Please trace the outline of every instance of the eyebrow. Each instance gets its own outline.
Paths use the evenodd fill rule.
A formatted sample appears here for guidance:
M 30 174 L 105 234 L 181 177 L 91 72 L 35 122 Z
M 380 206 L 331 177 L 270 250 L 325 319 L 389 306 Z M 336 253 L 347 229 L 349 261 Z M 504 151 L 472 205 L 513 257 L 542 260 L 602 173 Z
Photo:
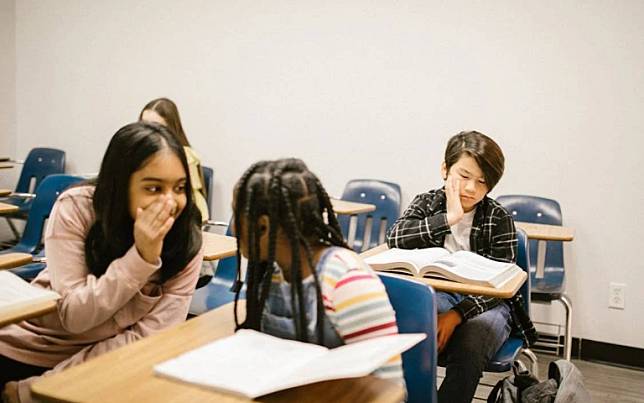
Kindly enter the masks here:
M 470 176 L 476 176 L 480 179 L 485 179 L 484 175 L 482 176 L 478 176 L 472 173 L 466 169 L 461 167 L 457 168 L 463 173 Z
M 141 181 L 160 182 L 165 182 L 165 180 L 160 178 L 150 177 L 145 177 L 141 179 Z M 187 179 L 186 177 L 182 177 L 178 179 L 174 182 L 186 181 Z M 171 182 L 170 180 L 169 182 Z

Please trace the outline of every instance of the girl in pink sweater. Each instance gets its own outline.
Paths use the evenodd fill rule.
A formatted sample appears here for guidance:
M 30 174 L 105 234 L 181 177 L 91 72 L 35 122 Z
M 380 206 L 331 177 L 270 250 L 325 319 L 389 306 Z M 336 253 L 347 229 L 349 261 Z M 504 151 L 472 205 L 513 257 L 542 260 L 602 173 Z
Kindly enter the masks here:
M 4 399 L 30 401 L 29 384 L 39 376 L 59 371 L 184 321 L 198 277 L 203 256 L 199 213 L 193 201 L 188 166 L 182 147 L 168 130 L 160 125 L 140 122 L 125 126 L 114 135 L 105 154 L 97 179 L 65 191 L 59 198 L 52 209 L 45 235 L 47 266 L 32 283 L 36 286 L 57 291 L 62 297 L 55 312 L 0 329 L 0 389 L 4 388 Z

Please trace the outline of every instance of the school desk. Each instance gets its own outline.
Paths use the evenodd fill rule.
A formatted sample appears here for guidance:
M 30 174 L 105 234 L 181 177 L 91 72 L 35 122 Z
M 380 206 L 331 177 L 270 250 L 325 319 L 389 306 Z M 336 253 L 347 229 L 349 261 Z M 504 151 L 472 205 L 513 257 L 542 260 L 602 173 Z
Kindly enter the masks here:
M 0 214 L 4 214 L 17 212 L 19 209 L 19 207 L 11 204 L 5 203 L 0 202 Z
M 237 249 L 236 242 L 236 238 L 229 236 L 212 233 L 203 231 L 202 234 L 205 246 L 204 255 L 204 260 L 207 261 L 217 260 L 235 255 Z
M 376 206 L 372 204 L 353 202 L 337 199 L 331 199 L 331 203 L 336 214 L 349 215 L 353 215 L 375 211 Z
M 145 401 L 162 402 L 229 402 L 248 401 L 240 397 L 153 375 L 153 369 L 155 365 L 212 341 L 233 334 L 234 324 L 232 302 L 189 320 L 172 328 L 118 349 L 56 374 L 43 378 L 32 385 L 32 392 L 39 399 L 45 402 L 88 402 L 99 401 L 140 402 Z M 334 402 L 338 401 L 361 402 L 401 402 L 404 397 L 403 387 L 397 384 L 371 376 L 359 378 L 329 381 L 288 389 L 255 399 L 264 402 Z M 241 300 L 238 310 L 241 315 L 246 311 Z
M 8 189 L 0 189 L 0 197 L 4 197 L 10 195 L 12 192 L 12 190 Z
M 0 327 L 2 327 L 12 323 L 16 323 L 28 319 L 44 315 L 55 310 L 58 302 L 50 300 L 49 301 L 27 302 L 14 306 L 9 309 L 0 309 Z
M 19 253 L 13 252 L 15 253 L 9 253 L 0 255 L 0 270 L 13 268 L 21 266 L 27 264 L 32 263 L 33 259 L 33 255 L 26 253 Z
M 535 278 L 540 279 L 544 278 L 545 266 L 545 259 L 547 247 L 547 241 L 572 241 L 574 238 L 574 229 L 572 228 L 554 225 L 540 224 L 516 221 L 515 226 L 522 229 L 526 232 L 527 238 L 537 240 L 537 257 Z
M 424 278 L 398 275 L 405 278 L 412 278 L 430 285 L 436 290 L 448 292 L 452 292 L 471 295 L 481 295 L 505 299 L 510 298 L 519 290 L 527 278 L 527 274 L 524 270 L 516 274 L 513 278 L 508 281 L 500 288 L 460 283 L 453 281 L 430 278 Z M 370 256 L 380 253 L 388 249 L 388 247 L 385 243 L 359 254 L 363 259 Z M 395 272 L 389 274 L 397 275 Z

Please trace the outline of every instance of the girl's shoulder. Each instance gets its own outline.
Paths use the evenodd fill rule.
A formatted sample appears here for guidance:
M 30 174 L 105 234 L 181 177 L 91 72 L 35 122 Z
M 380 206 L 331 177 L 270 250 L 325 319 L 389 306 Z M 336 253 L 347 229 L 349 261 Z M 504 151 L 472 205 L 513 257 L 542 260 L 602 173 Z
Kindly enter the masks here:
M 326 276 L 338 279 L 343 278 L 348 272 L 353 271 L 365 273 L 373 273 L 372 269 L 364 261 L 357 253 L 352 250 L 343 247 L 331 246 L 324 251 L 321 260 L 320 258 L 321 265 L 320 270 L 324 276 Z
M 93 198 L 95 187 L 92 185 L 82 185 L 72 187 L 64 191 L 58 198 L 52 211 L 52 220 L 61 219 L 66 222 L 74 222 L 84 227 L 91 224 L 94 220 Z

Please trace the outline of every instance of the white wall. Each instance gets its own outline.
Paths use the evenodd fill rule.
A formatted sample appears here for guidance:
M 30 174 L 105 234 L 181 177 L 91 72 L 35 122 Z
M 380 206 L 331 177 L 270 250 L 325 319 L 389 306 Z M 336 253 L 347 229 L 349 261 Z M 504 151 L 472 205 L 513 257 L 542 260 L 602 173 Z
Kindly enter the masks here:
M 15 23 L 15 0 L 0 0 L 0 114 L 0 156 L 14 156 L 15 152 L 16 134 L 16 48 Z M 15 183 L 13 170 L 4 170 L 0 174 L 0 188 L 11 188 Z
M 414 194 L 440 185 L 438 168 L 447 138 L 462 129 L 478 129 L 494 137 L 507 153 L 507 173 L 494 193 L 525 193 L 557 198 L 563 205 L 566 224 L 577 228 L 576 240 L 567 248 L 568 288 L 575 305 L 574 336 L 644 348 L 644 291 L 644 267 L 638 246 L 644 237 L 643 186 L 640 151 L 644 143 L 644 75 L 644 2 L 562 1 L 543 2 L 335 1 L 194 1 L 112 2 L 72 1 L 47 2 L 23 0 L 16 5 L 17 81 L 17 148 L 22 154 L 38 144 L 67 149 L 70 169 L 82 172 L 96 171 L 108 140 L 119 127 L 135 119 L 141 107 L 153 97 L 168 96 L 178 103 L 190 141 L 215 171 L 215 219 L 228 220 L 231 187 L 244 169 L 259 158 L 301 156 L 320 177 L 332 194 L 338 195 L 349 178 L 376 177 L 401 183 L 407 203 Z M 609 281 L 627 283 L 625 311 L 616 311 L 607 308 Z

